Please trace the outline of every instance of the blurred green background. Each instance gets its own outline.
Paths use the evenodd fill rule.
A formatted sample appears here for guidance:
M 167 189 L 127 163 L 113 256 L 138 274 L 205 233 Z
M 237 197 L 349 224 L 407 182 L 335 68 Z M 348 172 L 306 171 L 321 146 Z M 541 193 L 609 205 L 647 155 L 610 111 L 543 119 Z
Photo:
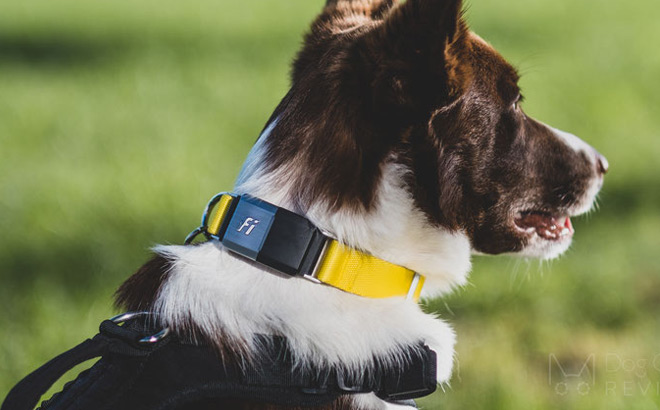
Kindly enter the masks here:
M 321 7 L 323 0 L 177 0 L 23 0 L 0 2 L 0 309 L 0 398 L 30 370 L 94 333 L 99 322 L 112 314 L 112 291 L 149 256 L 148 248 L 157 243 L 179 243 L 197 223 L 202 206 L 213 193 L 230 188 L 244 158 L 270 113 L 287 90 L 289 64 L 309 23 Z M 428 409 L 657 409 L 660 405 L 660 166 L 660 3 L 656 0 L 625 1 L 509 0 L 498 2 L 471 0 L 467 14 L 473 28 L 522 70 L 527 112 L 557 127 L 574 132 L 606 154 L 611 165 L 598 212 L 577 220 L 575 246 L 560 260 L 548 264 L 502 257 L 476 257 L 470 285 L 450 296 L 425 304 L 455 326 L 458 335 L 457 368 L 450 387 L 421 402 Z

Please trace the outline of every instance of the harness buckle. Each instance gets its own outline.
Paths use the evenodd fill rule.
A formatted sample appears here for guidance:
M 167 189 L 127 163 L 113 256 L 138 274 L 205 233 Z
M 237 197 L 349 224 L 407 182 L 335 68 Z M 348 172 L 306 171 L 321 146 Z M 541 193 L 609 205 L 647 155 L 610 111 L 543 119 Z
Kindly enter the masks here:
M 391 374 L 383 380 L 380 391 L 375 394 L 380 398 L 387 401 L 398 401 L 412 399 L 426 396 L 431 394 L 436 391 L 437 387 L 436 371 L 437 365 L 437 356 L 435 352 L 424 344 L 419 356 L 413 356 L 413 359 L 402 373 Z

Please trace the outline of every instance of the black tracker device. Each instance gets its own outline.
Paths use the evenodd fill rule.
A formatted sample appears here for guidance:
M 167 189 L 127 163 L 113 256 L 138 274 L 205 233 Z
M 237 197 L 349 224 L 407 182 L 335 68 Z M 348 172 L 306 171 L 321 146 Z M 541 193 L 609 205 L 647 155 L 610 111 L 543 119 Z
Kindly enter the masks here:
M 214 238 L 220 240 L 225 247 L 238 254 L 292 276 L 312 275 L 317 261 L 328 239 L 312 222 L 300 215 L 248 195 L 243 195 L 235 197 L 217 234 Z

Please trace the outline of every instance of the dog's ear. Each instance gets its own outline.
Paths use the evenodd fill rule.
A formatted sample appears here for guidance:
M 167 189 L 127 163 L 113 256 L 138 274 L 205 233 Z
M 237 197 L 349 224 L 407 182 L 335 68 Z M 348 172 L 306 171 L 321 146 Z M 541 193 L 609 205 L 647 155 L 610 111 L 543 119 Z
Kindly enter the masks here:
M 451 44 L 461 28 L 462 6 L 462 0 L 409 0 L 391 9 L 390 13 L 385 17 L 383 25 L 376 33 L 380 40 L 395 46 L 405 46 L 405 50 L 400 49 L 395 51 L 402 52 L 406 50 L 412 51 L 417 53 L 427 51 L 438 51 L 438 47 L 445 49 L 447 44 Z
M 451 66 L 448 50 L 454 46 L 468 29 L 462 19 L 462 0 L 408 0 L 395 6 L 384 16 L 383 21 L 359 40 L 366 65 L 367 75 L 372 78 L 374 103 L 397 113 L 401 110 L 420 113 L 442 104 L 449 96 L 453 86 L 450 78 Z
M 381 19 L 391 8 L 395 4 L 396 0 L 327 0 L 325 9 L 326 13 L 335 14 L 341 16 L 348 17 L 358 15 L 364 15 L 372 19 Z

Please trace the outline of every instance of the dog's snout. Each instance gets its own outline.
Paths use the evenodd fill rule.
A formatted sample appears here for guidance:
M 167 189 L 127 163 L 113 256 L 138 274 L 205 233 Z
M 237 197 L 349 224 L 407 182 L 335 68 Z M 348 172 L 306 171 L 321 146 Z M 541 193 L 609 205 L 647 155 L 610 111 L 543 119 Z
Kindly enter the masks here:
M 601 154 L 596 151 L 595 153 L 596 157 L 596 165 L 597 171 L 599 175 L 606 175 L 609 170 L 609 163 L 607 159 Z
M 575 135 L 550 127 L 553 131 L 555 135 L 569 147 L 577 152 L 581 152 L 586 155 L 587 158 L 590 163 L 594 164 L 597 175 L 603 177 L 609 170 L 609 163 L 607 159 L 595 149 Z

